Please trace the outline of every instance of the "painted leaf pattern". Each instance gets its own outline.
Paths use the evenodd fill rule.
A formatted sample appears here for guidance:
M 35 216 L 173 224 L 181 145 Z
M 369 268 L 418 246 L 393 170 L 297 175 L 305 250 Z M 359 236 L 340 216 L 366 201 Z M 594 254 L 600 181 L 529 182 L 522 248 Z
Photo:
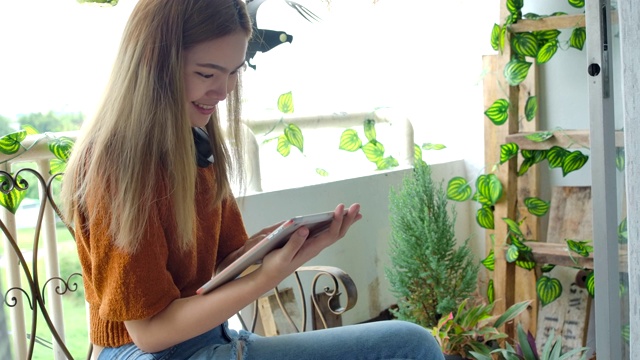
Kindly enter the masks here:
M 384 146 L 380 142 L 373 140 L 375 141 L 371 141 L 362 147 L 364 153 L 368 160 L 375 163 L 379 160 L 383 158 L 385 150 Z
M 490 279 L 488 283 L 487 292 L 487 297 L 489 304 L 490 304 L 494 303 L 495 299 L 495 292 L 494 283 L 493 279 Z
M 516 86 L 520 84 L 527 77 L 530 66 L 531 67 L 532 63 L 524 61 L 517 59 L 513 59 L 505 66 L 504 71 L 504 76 L 507 82 L 512 86 Z
M 16 132 L 5 135 L 0 139 L 0 152 L 7 155 L 11 155 L 16 153 L 21 147 L 21 142 L 26 138 L 27 134 L 27 130 L 22 130 L 17 132 Z
M 525 106 L 525 116 L 527 121 L 532 121 L 535 117 L 537 113 L 538 108 L 538 104 L 537 97 L 535 96 L 529 96 L 527 100 Z
M 506 261 L 510 263 L 511 263 L 515 262 L 518 258 L 519 254 L 519 250 L 517 246 L 513 245 L 511 245 L 508 249 L 506 253 Z
M 483 113 L 496 125 L 502 125 L 507 121 L 508 117 L 508 112 L 510 104 L 506 99 L 498 99 Z
M 583 8 L 585 5 L 585 0 L 568 0 L 569 4 L 574 7 L 577 8 Z
M 500 164 L 502 164 L 513 158 L 518 155 L 519 147 L 516 143 L 508 143 L 506 144 L 502 144 L 500 147 Z
M 547 276 L 541 276 L 536 283 L 536 291 L 541 302 L 543 306 L 544 306 L 552 302 L 561 296 L 562 292 L 562 284 L 558 279 Z
M 627 222 L 627 218 L 625 217 L 620 223 L 618 226 L 617 231 L 618 237 L 618 241 L 620 244 L 624 244 L 628 243 L 628 237 Z
M 342 136 L 341 134 L 339 149 L 347 151 L 354 152 L 358 150 L 362 147 L 362 143 L 360 139 L 356 130 L 350 129 L 346 129 L 348 130 L 343 131 Z
M 422 161 L 423 159 L 422 150 L 420 146 L 416 144 L 414 144 L 414 161 Z
M 520 254 L 519 258 L 515 262 L 517 266 L 526 270 L 531 270 L 535 268 L 536 264 L 536 263 L 533 258 L 533 252 L 529 251 L 520 250 Z
M 522 237 L 524 236 L 519 226 L 514 220 L 507 218 L 503 218 L 503 221 L 507 224 L 509 231 L 518 236 Z
M 297 148 L 303 153 L 304 140 L 301 129 L 297 125 L 293 124 L 289 124 L 284 130 L 284 134 L 289 143 Z
M 546 63 L 554 56 L 558 49 L 558 41 L 549 41 L 541 47 L 536 58 L 537 63 L 540 64 Z
M 616 150 L 616 157 L 615 164 L 616 162 L 616 167 L 620 172 L 624 171 L 625 165 L 625 151 L 624 147 L 617 147 Z
M 284 157 L 286 157 L 290 154 L 291 146 L 285 135 L 282 135 L 278 137 L 277 151 Z
M 483 174 L 478 177 L 476 181 L 476 188 L 478 193 L 484 198 L 489 200 L 489 205 L 495 205 L 502 196 L 503 192 L 503 188 L 501 183 L 495 174 Z
M 544 272 L 549 272 L 554 269 L 556 265 L 552 264 L 545 264 L 541 266 L 541 271 Z
M 485 267 L 487 269 L 490 271 L 494 271 L 495 269 L 495 254 L 493 249 L 492 248 L 486 258 L 481 261 L 481 262 Z
M 584 27 L 577 27 L 579 28 L 574 28 L 570 37 L 570 47 L 580 50 L 583 50 L 586 40 L 586 28 Z
M 563 172 L 563 177 L 570 173 L 574 171 L 578 170 L 584 166 L 588 160 L 589 156 L 583 154 L 577 150 L 566 155 L 563 160 L 562 168 Z
M 539 217 L 544 216 L 548 212 L 550 207 L 550 203 L 540 199 L 536 197 L 528 197 L 524 199 L 524 203 L 528 210 L 531 214 Z
M 591 297 L 594 297 L 595 295 L 595 281 L 594 272 L 592 271 L 587 274 L 586 281 L 586 287 L 588 292 Z
M 294 108 L 292 92 L 286 92 L 288 93 L 281 94 L 278 99 L 277 104 L 278 110 L 283 113 L 286 114 L 290 114 L 294 112 Z
M 529 134 L 524 137 L 534 142 L 543 142 L 553 137 L 554 135 L 552 131 L 543 131 L 541 132 L 537 132 L 530 134 Z
M 477 212 L 476 219 L 477 223 L 483 228 L 488 229 L 494 229 L 495 225 L 494 224 L 494 216 L 493 212 L 490 207 L 486 206 L 482 206 Z
M 64 162 L 67 162 L 71 153 L 74 143 L 74 142 L 71 138 L 62 136 L 58 138 L 50 139 L 48 143 L 49 150 L 53 153 L 56 158 Z
M 448 199 L 461 202 L 470 199 L 472 194 L 472 189 L 465 178 L 461 177 L 455 177 L 450 179 L 447 186 L 447 197 Z
M 364 122 L 364 130 L 366 138 L 370 141 L 376 140 L 376 136 L 377 136 L 375 128 L 375 120 L 370 119 L 366 119 Z
M 421 147 L 425 150 L 441 150 L 446 148 L 446 146 L 442 144 L 424 143 Z
M 515 52 L 523 56 L 536 57 L 538 52 L 538 41 L 535 35 L 531 33 L 517 33 L 512 39 L 512 46 Z
M 5 208 L 12 213 L 15 214 L 20 204 L 26 195 L 27 191 L 20 190 L 15 186 L 9 190 L 11 184 L 13 184 L 13 179 L 7 179 L 7 175 L 2 174 L 0 177 L 0 183 L 2 184 L 2 188 L 0 192 L 0 205 Z M 19 176 L 14 180 L 19 183 L 25 181 Z
M 565 239 L 566 242 L 570 250 L 584 257 L 588 257 L 591 252 L 593 251 L 593 248 L 590 244 L 589 246 L 587 241 L 578 241 L 570 239 Z
M 549 165 L 550 169 L 562 167 L 562 165 L 567 154 L 571 152 L 563 148 L 558 146 L 554 146 L 548 150 L 547 154 L 547 158 Z
M 496 51 L 500 50 L 500 38 L 501 32 L 502 34 L 501 28 L 498 24 L 494 24 L 492 29 L 491 36 L 491 44 L 492 48 Z

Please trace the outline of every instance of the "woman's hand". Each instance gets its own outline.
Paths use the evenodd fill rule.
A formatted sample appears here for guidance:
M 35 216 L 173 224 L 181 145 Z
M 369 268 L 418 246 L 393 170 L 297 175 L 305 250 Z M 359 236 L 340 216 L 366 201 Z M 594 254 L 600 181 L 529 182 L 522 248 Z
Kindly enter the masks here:
M 248 238 L 244 245 L 238 249 L 227 256 L 217 267 L 216 272 L 219 272 L 225 268 L 238 258 L 248 251 L 261 241 L 268 235 L 279 227 L 284 221 L 280 222 L 264 228 L 257 233 Z
M 341 204 L 335 208 L 333 220 L 328 229 L 315 236 L 307 239 L 309 232 L 308 228 L 302 227 L 292 234 L 288 242 L 283 248 L 275 250 L 270 253 L 263 259 L 262 266 L 258 270 L 256 275 L 263 277 L 264 281 L 271 283 L 273 288 L 280 283 L 283 279 L 292 273 L 299 267 L 316 256 L 324 249 L 345 236 L 351 225 L 362 218 L 359 204 L 354 204 L 349 207 L 345 215 L 345 206 Z

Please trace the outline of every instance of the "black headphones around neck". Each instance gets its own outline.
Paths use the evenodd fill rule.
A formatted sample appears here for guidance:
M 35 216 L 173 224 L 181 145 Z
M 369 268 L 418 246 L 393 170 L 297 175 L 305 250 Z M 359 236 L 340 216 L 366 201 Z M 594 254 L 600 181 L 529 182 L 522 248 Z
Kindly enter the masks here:
M 214 162 L 214 158 L 212 152 L 210 141 L 207 133 L 202 129 L 198 127 L 192 127 L 192 130 L 194 138 L 194 143 L 196 151 L 196 160 L 199 167 L 205 168 Z

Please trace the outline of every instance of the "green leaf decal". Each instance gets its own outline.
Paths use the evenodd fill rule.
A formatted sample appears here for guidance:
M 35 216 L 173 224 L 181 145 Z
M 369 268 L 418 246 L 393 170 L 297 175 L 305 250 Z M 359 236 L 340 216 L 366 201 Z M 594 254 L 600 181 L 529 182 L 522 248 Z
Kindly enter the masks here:
M 494 216 L 493 212 L 490 207 L 486 206 L 482 206 L 482 207 L 478 209 L 477 213 L 476 218 L 477 223 L 483 228 L 488 229 L 494 229 Z
M 465 201 L 471 198 L 472 193 L 472 189 L 466 179 L 462 177 L 455 177 L 448 181 L 447 190 L 447 198 L 451 200 L 460 202 Z
M 547 155 L 547 159 L 549 163 L 550 169 L 562 167 L 565 158 L 570 152 L 564 148 L 558 146 L 554 146 L 548 150 Z
M 304 139 L 301 130 L 297 125 L 293 124 L 289 124 L 284 130 L 284 134 L 291 145 L 295 146 L 297 148 L 303 153 L 303 149 Z
M 625 149 L 622 147 L 617 147 L 616 150 L 616 157 L 615 164 L 616 162 L 616 167 L 620 172 L 624 171 L 625 165 Z
M 521 176 L 525 174 L 528 170 L 534 163 L 532 158 L 525 158 L 521 164 L 519 169 L 518 172 L 518 176 Z
M 526 245 L 525 244 L 526 240 L 522 237 L 518 235 L 512 234 L 509 235 L 509 241 L 510 239 L 512 245 L 514 245 L 520 250 L 524 252 L 532 251 L 531 250 L 531 248 Z
M 279 96 L 277 103 L 277 108 L 278 106 L 279 111 L 285 114 L 289 114 L 294 112 L 294 106 L 293 101 L 292 92 L 288 92 Z
M 625 340 L 626 344 L 629 344 L 630 342 L 630 324 L 624 324 L 621 331 L 622 338 Z
M 505 66 L 504 71 L 504 76 L 508 83 L 512 86 L 516 86 L 520 84 L 527 77 L 530 66 L 531 67 L 532 63 L 516 59 L 513 59 Z
M 34 127 L 30 125 L 26 124 L 27 125 L 22 125 L 21 129 L 27 132 L 27 135 L 34 135 L 39 134 L 39 131 Z
M 510 263 L 511 263 L 515 262 L 518 258 L 519 254 L 519 250 L 517 246 L 513 245 L 511 245 L 508 249 L 506 253 L 506 261 Z
M 341 134 L 339 149 L 347 151 L 354 152 L 358 150 L 362 147 L 362 143 L 360 139 L 356 130 L 351 129 L 347 129 Z
M 554 56 L 558 49 L 558 41 L 549 41 L 543 45 L 540 49 L 536 58 L 536 60 L 538 64 L 542 64 L 547 62 Z
M 478 193 L 483 197 L 489 200 L 489 205 L 495 205 L 503 195 L 503 188 L 501 182 L 495 174 L 483 174 L 478 177 L 476 181 L 476 188 Z
M 487 269 L 490 271 L 494 271 L 495 269 L 495 256 L 494 251 L 492 248 L 486 258 L 481 261 L 481 262 L 485 267 Z
M 324 170 L 326 169 L 316 168 L 316 170 L 315 170 L 318 175 L 325 177 L 329 175 L 328 171 Z
M 507 0 L 507 8 L 511 14 L 516 14 L 522 9 L 523 5 L 523 0 Z
M 493 279 L 491 279 L 488 281 L 487 292 L 487 297 L 489 304 L 493 304 L 495 300 L 495 294 L 494 283 Z
M 570 173 L 574 171 L 578 170 L 584 166 L 588 160 L 589 156 L 583 154 L 578 150 L 570 153 L 566 155 L 563 161 L 562 167 L 563 173 L 563 177 Z
M 550 203 L 540 199 L 536 197 L 528 197 L 524 199 L 524 203 L 528 210 L 531 214 L 539 217 L 544 216 L 548 212 L 550 207 Z
M 423 160 L 422 150 L 420 146 L 416 144 L 414 144 L 414 161 L 418 162 Z
M 515 143 L 508 143 L 500 146 L 500 164 L 503 164 L 516 156 L 519 150 L 519 146 Z
M 535 96 L 529 96 L 526 102 L 525 109 L 525 116 L 527 120 L 528 121 L 532 121 L 535 117 L 537 113 L 538 108 L 538 104 L 537 97 Z
M 72 150 L 74 142 L 71 138 L 62 136 L 62 137 L 52 139 L 48 141 L 48 145 L 49 149 L 54 155 L 58 159 L 66 163 L 68 160 Z
M 5 135 L 0 139 L 0 152 L 7 155 L 11 155 L 16 153 L 21 147 L 21 142 L 26 138 L 27 134 L 27 130 L 22 130 L 17 132 L 16 132 Z
M 588 292 L 591 297 L 594 297 L 595 295 L 595 281 L 594 272 L 592 271 L 587 274 L 586 281 L 586 287 Z
M 521 237 L 525 237 L 524 236 L 519 226 L 514 220 L 507 218 L 503 218 L 503 220 L 507 225 L 510 231 L 514 234 Z
M 52 175 L 60 173 L 64 173 L 66 169 L 66 162 L 59 159 L 52 159 L 50 162 L 50 169 L 49 173 Z M 60 177 L 56 177 L 57 180 L 62 180 L 62 178 Z
M 533 164 L 536 164 L 546 159 L 547 155 L 547 150 L 522 150 L 521 153 L 524 159 L 528 159 L 532 160 Z
M 625 217 L 620 223 L 617 229 L 618 236 L 618 240 L 620 244 L 627 244 L 628 242 L 627 218 Z
M 544 17 L 544 16 L 539 15 L 534 13 L 527 13 L 523 15 L 523 19 L 524 18 L 528 20 L 538 20 Z
M 562 292 L 562 284 L 558 279 L 547 276 L 541 276 L 536 283 L 536 290 L 539 298 L 543 306 L 544 306 L 552 302 L 561 296 Z
M 378 170 L 385 170 L 389 169 L 393 167 L 397 167 L 399 164 L 397 160 L 391 156 L 382 159 L 380 159 L 375 162 Z
M 7 179 L 7 175 L 0 175 L 0 182 L 2 186 L 0 193 L 0 205 L 2 206 L 15 215 L 16 211 L 18 208 L 22 200 L 25 198 L 27 191 L 22 191 L 15 187 L 9 191 L 9 184 L 11 183 L 9 179 Z M 17 176 L 16 182 L 20 183 L 24 181 L 21 176 Z
M 517 33 L 512 39 L 512 46 L 515 52 L 523 56 L 536 57 L 538 52 L 538 41 L 535 35 L 531 33 Z
M 579 27 L 573 29 L 570 39 L 570 46 L 579 50 L 583 50 L 584 45 L 586 41 L 586 28 L 584 27 Z
M 545 273 L 549 272 L 554 269 L 556 265 L 552 264 L 545 264 L 541 266 L 541 270 L 544 274 Z
M 375 141 L 371 141 L 362 147 L 363 151 L 365 154 L 368 160 L 375 163 L 383 158 L 385 150 L 384 146 L 380 142 L 373 140 Z
M 566 242 L 570 250 L 584 257 L 588 257 L 591 252 L 593 252 L 593 246 L 589 245 L 588 246 L 589 241 L 577 241 L 569 239 L 565 239 Z
M 508 117 L 508 112 L 510 104 L 506 99 L 498 99 L 483 113 L 496 125 L 502 125 L 507 121 Z
M 507 26 L 502 26 L 500 30 L 499 43 L 499 49 L 501 53 L 504 49 L 506 41 L 507 35 Z
M 552 29 L 550 30 L 535 31 L 533 32 L 536 37 L 541 45 L 543 45 L 549 41 L 557 41 L 558 37 L 561 33 L 558 29 Z
M 441 150 L 446 148 L 446 146 L 442 144 L 424 143 L 422 146 L 423 149 L 428 150 Z
M 291 144 L 290 143 L 285 135 L 282 135 L 278 137 L 277 151 L 284 157 L 287 157 L 290 153 L 291 147 L 290 149 Z
M 494 24 L 491 34 L 491 45 L 493 49 L 497 51 L 500 50 L 500 42 L 501 28 L 498 24 Z
M 375 124 L 375 120 L 370 119 L 366 119 L 364 122 L 364 130 L 366 138 L 370 141 L 372 141 L 376 140 L 376 135 Z
M 526 270 L 531 270 L 535 268 L 536 264 L 536 263 L 533 258 L 533 253 L 530 251 L 526 251 L 520 250 L 520 255 L 518 259 L 517 261 L 516 259 L 516 266 L 517 266 Z
M 539 142 L 537 143 L 543 142 L 553 137 L 554 136 L 552 131 L 544 131 L 540 132 L 537 132 L 526 135 L 525 137 L 530 140 L 534 142 Z
M 583 8 L 585 5 L 585 0 L 568 0 L 569 4 L 574 7 L 577 8 Z

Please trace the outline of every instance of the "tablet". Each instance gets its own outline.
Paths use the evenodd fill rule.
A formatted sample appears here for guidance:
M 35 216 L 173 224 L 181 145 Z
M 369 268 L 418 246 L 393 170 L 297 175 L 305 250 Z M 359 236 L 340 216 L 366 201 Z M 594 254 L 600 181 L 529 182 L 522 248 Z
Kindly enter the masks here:
M 305 226 L 310 229 L 308 238 L 315 236 L 328 228 L 332 221 L 334 212 L 330 211 L 326 212 L 299 216 L 294 217 L 286 221 L 280 226 L 255 245 L 249 250 L 224 269 L 218 273 L 209 281 L 197 290 L 197 294 L 202 295 L 242 275 L 246 270 L 255 265 L 260 263 L 265 256 L 274 249 L 281 248 L 288 240 L 291 235 L 300 227 Z

